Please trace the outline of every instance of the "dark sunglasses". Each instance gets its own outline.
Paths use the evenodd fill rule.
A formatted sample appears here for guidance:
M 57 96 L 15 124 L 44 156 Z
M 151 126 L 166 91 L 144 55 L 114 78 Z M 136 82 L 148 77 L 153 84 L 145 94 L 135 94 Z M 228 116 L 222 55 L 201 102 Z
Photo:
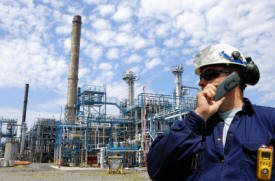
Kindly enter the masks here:
M 204 72 L 200 74 L 200 81 L 203 77 L 206 81 L 209 81 L 220 76 L 221 73 L 225 73 L 229 74 L 233 72 L 229 70 L 219 70 L 209 69 Z

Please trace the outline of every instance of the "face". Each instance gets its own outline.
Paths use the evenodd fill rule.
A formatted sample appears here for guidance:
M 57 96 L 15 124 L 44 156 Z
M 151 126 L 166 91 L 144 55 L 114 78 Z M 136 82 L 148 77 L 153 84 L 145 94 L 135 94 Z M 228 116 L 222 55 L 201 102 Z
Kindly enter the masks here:
M 202 68 L 201 72 L 201 76 L 200 80 L 198 84 L 202 89 L 208 84 L 214 84 L 212 85 L 216 86 L 226 78 L 232 71 L 223 67 L 217 66 L 210 66 Z

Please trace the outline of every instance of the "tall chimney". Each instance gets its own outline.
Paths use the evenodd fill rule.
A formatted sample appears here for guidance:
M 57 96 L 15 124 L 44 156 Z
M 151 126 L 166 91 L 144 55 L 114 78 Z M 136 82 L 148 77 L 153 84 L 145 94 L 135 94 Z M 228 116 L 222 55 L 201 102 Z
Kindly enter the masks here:
M 71 48 L 70 63 L 68 79 L 68 93 L 66 109 L 66 122 L 73 123 L 76 121 L 76 110 L 75 105 L 77 101 L 77 97 L 78 77 L 79 57 L 80 42 L 81 28 L 81 24 L 82 24 L 81 20 L 81 16 L 77 15 L 73 17 L 72 33 Z
M 23 107 L 22 120 L 21 129 L 20 146 L 20 159 L 24 158 L 23 157 L 23 153 L 25 145 L 25 134 L 27 129 L 25 121 L 26 119 L 27 104 L 28 100 L 29 84 L 25 84 L 25 88 L 24 101 Z

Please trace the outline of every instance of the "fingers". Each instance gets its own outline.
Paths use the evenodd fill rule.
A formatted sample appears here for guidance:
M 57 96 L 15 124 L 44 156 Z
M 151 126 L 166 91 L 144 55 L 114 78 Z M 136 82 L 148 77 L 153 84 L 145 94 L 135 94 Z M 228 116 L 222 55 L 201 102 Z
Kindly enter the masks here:
M 205 120 L 206 120 L 211 116 L 218 111 L 219 107 L 221 106 L 225 99 L 225 97 L 224 97 L 217 101 L 214 101 L 214 98 L 216 94 L 216 86 L 212 85 L 213 84 L 209 84 L 205 87 L 204 87 L 202 91 L 197 94 L 197 107 L 195 110 L 195 112 L 199 115 Z
M 202 94 L 205 96 L 208 101 L 212 101 L 216 94 L 216 87 L 214 85 L 210 84 L 209 84 L 202 90 Z

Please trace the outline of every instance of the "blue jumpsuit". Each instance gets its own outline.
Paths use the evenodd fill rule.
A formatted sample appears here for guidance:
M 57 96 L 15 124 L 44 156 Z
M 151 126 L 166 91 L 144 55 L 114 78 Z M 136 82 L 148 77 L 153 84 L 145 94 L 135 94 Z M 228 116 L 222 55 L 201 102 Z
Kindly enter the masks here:
M 257 150 L 262 144 L 271 145 L 275 148 L 275 108 L 252 105 L 248 99 L 245 99 L 242 110 L 237 113 L 233 119 L 227 134 L 226 143 L 224 147 L 222 140 L 224 121 L 216 114 L 209 118 L 206 122 L 194 112 L 190 112 L 184 120 L 176 122 L 167 134 L 157 137 L 152 144 L 147 158 L 148 172 L 150 177 L 154 180 L 158 181 L 162 180 L 169 181 L 183 180 L 202 181 L 234 181 L 238 180 L 243 181 L 252 181 L 257 180 L 256 176 L 257 158 Z M 275 170 L 273 165 L 271 180 L 275 180 Z

